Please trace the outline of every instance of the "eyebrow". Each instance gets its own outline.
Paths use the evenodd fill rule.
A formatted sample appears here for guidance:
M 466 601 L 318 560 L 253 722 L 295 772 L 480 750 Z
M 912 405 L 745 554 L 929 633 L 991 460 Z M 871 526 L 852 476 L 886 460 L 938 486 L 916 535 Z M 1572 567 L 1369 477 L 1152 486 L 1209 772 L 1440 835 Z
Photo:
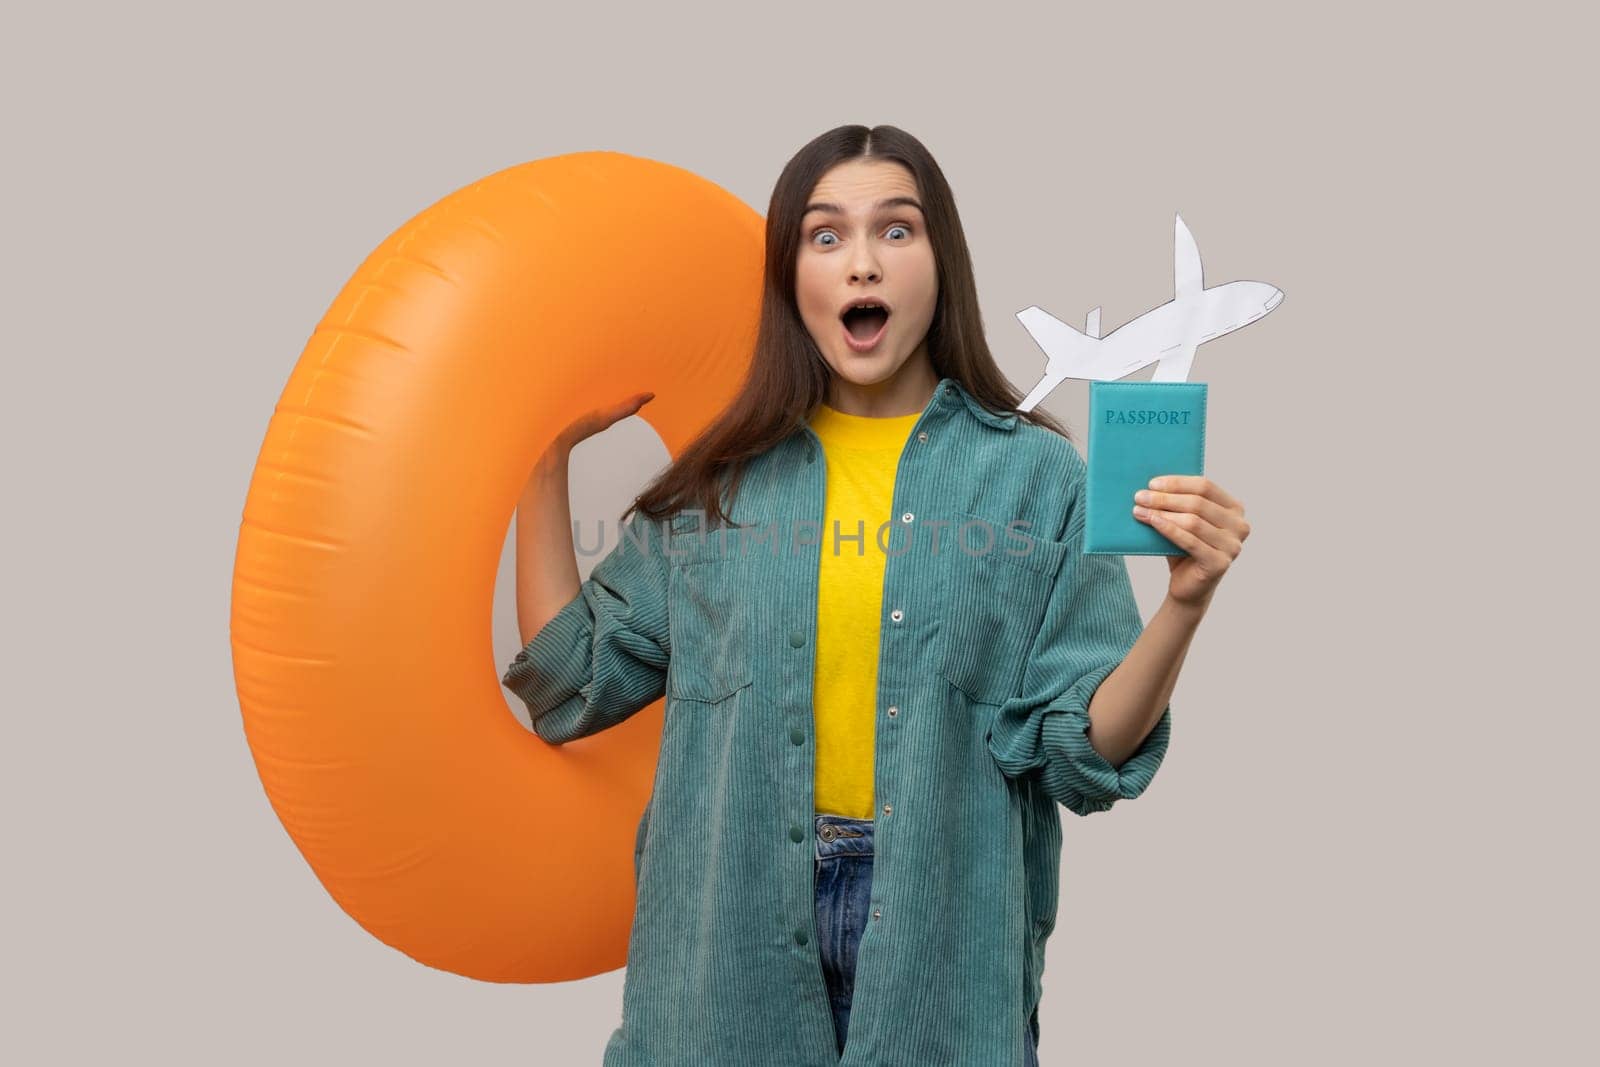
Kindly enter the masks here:
M 895 207 L 908 207 L 916 209 L 919 213 L 923 212 L 922 206 L 915 198 L 906 196 L 895 196 L 878 201 L 874 206 L 874 210 L 881 213 Z M 844 215 L 842 208 L 837 204 L 829 202 L 814 202 L 807 205 L 801 217 L 816 211 Z

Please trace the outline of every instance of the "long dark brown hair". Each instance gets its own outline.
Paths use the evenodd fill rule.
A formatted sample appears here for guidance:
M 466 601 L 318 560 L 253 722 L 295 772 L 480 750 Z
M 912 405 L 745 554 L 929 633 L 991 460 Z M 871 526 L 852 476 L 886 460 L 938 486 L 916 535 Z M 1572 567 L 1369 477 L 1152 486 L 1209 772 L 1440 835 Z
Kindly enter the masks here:
M 727 510 L 738 491 L 746 461 L 764 452 L 800 428 L 826 396 L 831 371 L 804 325 L 795 296 L 798 248 L 805 205 L 818 180 L 832 167 L 852 159 L 892 161 L 904 165 L 916 182 L 937 267 L 938 295 L 926 342 L 935 375 L 954 379 L 984 407 L 1002 414 L 1013 412 L 1024 394 L 1012 385 L 995 362 L 984 335 L 970 253 L 951 191 L 939 166 L 919 140 L 895 126 L 844 125 L 828 131 L 803 146 L 784 167 L 774 187 L 765 220 L 765 260 L 761 313 L 752 361 L 741 388 L 725 409 L 639 494 L 622 519 L 637 510 L 655 521 L 698 508 L 709 527 L 731 523 Z M 1018 416 L 1071 439 L 1067 429 L 1037 407 Z

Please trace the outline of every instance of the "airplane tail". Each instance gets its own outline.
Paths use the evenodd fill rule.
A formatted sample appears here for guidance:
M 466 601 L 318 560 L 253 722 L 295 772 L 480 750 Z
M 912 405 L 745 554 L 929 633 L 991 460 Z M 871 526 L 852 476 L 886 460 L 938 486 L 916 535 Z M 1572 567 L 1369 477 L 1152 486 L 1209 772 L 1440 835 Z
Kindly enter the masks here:
M 1046 355 L 1049 367 L 1054 368 L 1059 364 L 1062 370 L 1069 370 L 1091 357 L 1098 342 L 1100 319 L 1098 307 L 1089 313 L 1086 323 L 1087 332 L 1081 332 L 1076 328 L 1056 318 L 1037 306 L 1030 306 L 1017 313 L 1017 318 Z
M 1100 308 L 1092 309 L 1086 320 L 1086 332 L 1082 332 L 1034 305 L 1017 312 L 1017 317 L 1047 358 L 1044 376 L 1019 406 L 1019 410 L 1029 411 L 1067 377 L 1090 377 L 1096 349 L 1100 344 Z

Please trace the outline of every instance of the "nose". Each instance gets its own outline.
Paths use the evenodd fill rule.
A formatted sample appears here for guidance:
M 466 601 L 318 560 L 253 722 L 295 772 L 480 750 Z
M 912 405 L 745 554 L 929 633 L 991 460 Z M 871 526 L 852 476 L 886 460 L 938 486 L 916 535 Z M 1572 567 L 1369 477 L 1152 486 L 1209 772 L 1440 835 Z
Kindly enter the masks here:
M 858 241 L 850 254 L 849 273 L 852 281 L 881 281 L 881 275 L 877 257 L 869 241 Z
M 1276 307 L 1281 301 L 1284 295 L 1281 290 L 1274 288 L 1271 295 L 1265 303 L 1265 310 L 1269 311 Z

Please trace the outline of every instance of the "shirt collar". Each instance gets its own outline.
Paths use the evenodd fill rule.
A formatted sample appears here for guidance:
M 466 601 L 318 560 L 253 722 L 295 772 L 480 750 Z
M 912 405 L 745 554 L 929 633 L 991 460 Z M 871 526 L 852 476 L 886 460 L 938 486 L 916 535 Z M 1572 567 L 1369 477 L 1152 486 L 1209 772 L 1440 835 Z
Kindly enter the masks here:
M 1015 412 L 1001 414 L 988 410 L 964 389 L 955 378 L 941 378 L 935 392 L 935 402 L 944 403 L 947 397 L 951 398 L 958 397 L 972 415 L 985 424 L 1006 431 L 1013 430 L 1020 416 Z

